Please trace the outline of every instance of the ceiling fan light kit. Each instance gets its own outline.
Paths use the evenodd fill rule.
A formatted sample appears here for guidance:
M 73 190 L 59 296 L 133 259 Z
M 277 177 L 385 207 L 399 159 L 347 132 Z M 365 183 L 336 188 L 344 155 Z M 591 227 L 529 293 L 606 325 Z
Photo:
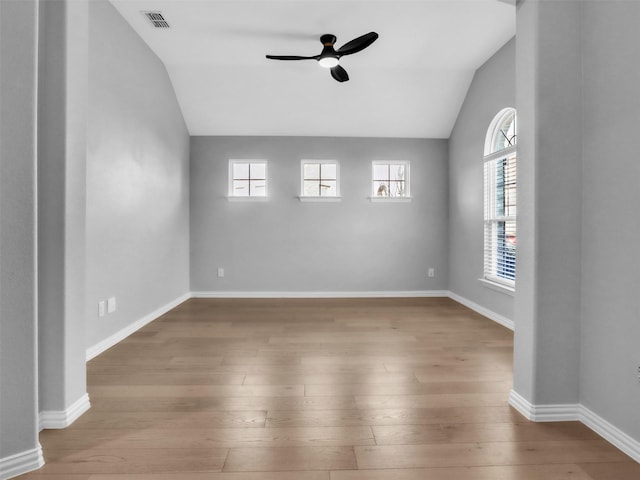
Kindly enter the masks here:
M 323 50 L 319 55 L 313 56 L 296 56 L 266 55 L 266 58 L 277 60 L 316 60 L 321 67 L 330 69 L 331 76 L 339 82 L 344 82 L 350 80 L 346 71 L 339 63 L 340 57 L 356 53 L 370 46 L 378 37 L 377 32 L 370 32 L 355 39 L 348 42 L 337 50 L 334 49 L 334 45 L 337 39 L 335 35 L 327 34 L 321 36 L 320 41 L 323 45 Z
M 338 65 L 339 64 L 339 60 L 337 57 L 333 56 L 327 56 L 319 58 L 318 62 L 321 67 L 328 68 L 332 68 Z

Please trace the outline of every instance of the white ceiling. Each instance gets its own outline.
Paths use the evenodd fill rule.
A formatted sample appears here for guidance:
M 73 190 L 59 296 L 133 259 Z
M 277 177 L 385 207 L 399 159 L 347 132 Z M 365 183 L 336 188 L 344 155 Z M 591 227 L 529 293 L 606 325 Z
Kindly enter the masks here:
M 116 8 L 165 64 L 191 135 L 283 135 L 448 138 L 475 71 L 482 64 L 515 34 L 515 7 L 507 0 L 435 0 L 401 1 L 344 0 L 334 1 L 312 0 L 279 1 L 267 0 L 110 0 Z M 349 40 L 375 30 L 381 37 L 363 52 L 341 58 L 341 65 L 349 72 L 350 82 L 338 83 L 315 61 L 278 61 L 265 59 L 265 54 L 309 56 L 319 54 L 322 48 L 318 38 L 325 33 L 337 35 L 336 49 Z M 160 11 L 171 25 L 171 29 L 154 29 L 141 11 Z

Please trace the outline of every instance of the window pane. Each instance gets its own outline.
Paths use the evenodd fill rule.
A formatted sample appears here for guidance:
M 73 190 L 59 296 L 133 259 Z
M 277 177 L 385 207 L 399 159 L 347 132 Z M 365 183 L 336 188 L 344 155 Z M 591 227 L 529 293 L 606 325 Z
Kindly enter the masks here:
M 336 164 L 332 164 L 326 163 L 328 164 L 322 164 L 320 168 L 321 168 L 321 176 L 320 178 L 324 180 L 336 180 L 337 178 L 337 166 Z
M 309 180 L 313 179 L 318 180 L 320 179 L 320 165 L 318 164 L 304 164 L 303 176 L 305 180 Z
M 516 190 L 516 156 L 512 154 L 512 156 L 504 160 L 503 164 L 504 172 L 504 208 L 505 216 L 516 216 L 516 207 L 517 203 Z
M 516 119 L 515 112 L 513 109 L 509 114 L 502 119 L 501 123 L 497 126 L 493 136 L 492 152 L 496 152 L 516 144 Z
M 236 196 L 249 196 L 249 181 L 247 180 L 234 180 L 233 183 L 233 195 Z
M 266 164 L 264 163 L 252 163 L 250 166 L 250 178 L 253 179 L 266 179 Z
M 250 181 L 250 196 L 266 196 L 266 181 L 264 180 L 254 180 Z
M 234 163 L 233 166 L 233 179 L 249 179 L 249 164 L 247 163 Z
M 497 236 L 497 224 L 494 222 L 488 221 L 490 222 L 485 222 L 484 237 L 485 256 L 484 261 L 484 272 L 485 276 L 496 276 L 495 259 L 495 248 Z
M 515 280 L 516 252 L 516 233 L 514 220 L 506 222 L 498 222 L 497 234 L 496 257 L 496 275 L 506 279 Z
M 333 180 L 322 180 L 319 185 L 320 189 L 320 196 L 337 196 L 337 181 Z
M 389 178 L 389 172 L 388 165 L 384 164 L 386 165 L 374 165 L 373 168 L 373 180 L 388 180 Z
M 494 173 L 495 177 L 495 196 L 496 200 L 495 203 L 496 207 L 495 212 L 495 216 L 505 216 L 505 203 L 504 192 L 505 178 L 504 173 L 505 171 L 504 166 L 505 160 L 500 160 L 495 162 L 495 169 Z
M 390 180 L 405 180 L 405 166 L 403 165 L 390 165 Z
M 389 182 L 381 181 L 374 181 L 373 184 L 373 190 L 374 196 L 384 197 L 388 197 L 389 195 L 390 188 L 389 187 Z
M 405 182 L 403 181 L 393 181 L 389 182 L 389 196 L 392 197 L 400 197 L 405 196 Z
M 319 188 L 319 180 L 305 180 L 303 183 L 303 196 L 318 196 L 320 195 Z

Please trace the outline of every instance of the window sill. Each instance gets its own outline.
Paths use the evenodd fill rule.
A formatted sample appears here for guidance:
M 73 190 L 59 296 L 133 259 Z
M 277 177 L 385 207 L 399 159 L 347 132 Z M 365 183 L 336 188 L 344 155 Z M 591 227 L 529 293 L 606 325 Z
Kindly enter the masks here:
M 227 196 L 227 201 L 232 202 L 265 202 L 269 199 L 268 198 L 267 196 Z
M 515 287 L 510 286 L 493 281 L 481 277 L 478 281 L 485 287 L 504 294 L 506 295 L 513 296 L 515 295 Z
M 408 203 L 412 201 L 412 197 L 408 196 L 402 197 L 376 197 L 372 196 L 368 199 L 373 203 Z
M 299 196 L 298 198 L 300 202 L 323 203 L 341 202 L 342 198 L 343 197 L 337 196 L 332 197 L 328 196 L 322 197 L 320 196 Z

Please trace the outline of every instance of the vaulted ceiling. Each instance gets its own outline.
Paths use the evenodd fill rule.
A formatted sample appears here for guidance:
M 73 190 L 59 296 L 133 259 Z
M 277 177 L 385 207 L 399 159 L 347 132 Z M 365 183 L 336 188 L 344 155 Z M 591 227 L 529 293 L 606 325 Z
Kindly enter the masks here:
M 334 1 L 312 0 L 277 1 L 269 0 L 110 0 L 113 4 L 166 66 L 191 135 L 283 135 L 448 138 L 475 71 L 515 34 L 515 7 L 507 0 L 416 0 L 412 1 L 338 0 Z M 266 59 L 264 54 L 312 56 L 321 52 L 320 36 L 328 32 L 337 36 L 336 48 L 352 39 L 371 31 L 377 32 L 380 38 L 364 51 L 341 58 L 341 64 L 349 73 L 350 81 L 338 83 L 315 61 L 279 61 Z M 159 10 L 171 26 L 167 29 L 153 28 L 143 12 Z

